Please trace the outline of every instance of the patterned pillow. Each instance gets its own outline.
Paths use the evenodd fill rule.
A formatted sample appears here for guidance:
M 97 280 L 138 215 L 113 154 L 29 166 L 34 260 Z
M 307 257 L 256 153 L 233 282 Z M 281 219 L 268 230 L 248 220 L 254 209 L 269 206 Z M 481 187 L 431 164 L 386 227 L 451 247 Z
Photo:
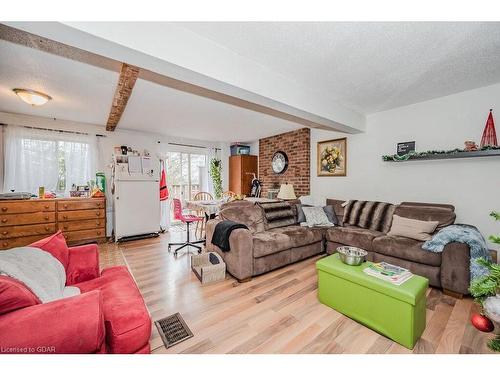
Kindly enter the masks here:
M 320 225 L 331 225 L 331 224 L 325 212 L 322 207 L 302 207 L 303 211 L 306 218 L 306 221 L 309 226 Z

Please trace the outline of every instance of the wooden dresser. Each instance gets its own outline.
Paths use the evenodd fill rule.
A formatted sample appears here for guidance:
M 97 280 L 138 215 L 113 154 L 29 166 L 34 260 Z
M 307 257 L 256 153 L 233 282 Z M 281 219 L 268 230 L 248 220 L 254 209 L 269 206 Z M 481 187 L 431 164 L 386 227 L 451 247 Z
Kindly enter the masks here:
M 24 246 L 54 233 L 61 229 L 68 244 L 73 245 L 95 242 L 103 242 L 106 238 L 106 221 L 105 198 L 62 198 L 56 199 L 8 200 L 0 201 L 0 250 L 8 249 L 13 247 Z
M 250 195 L 251 189 L 251 183 L 253 178 L 253 174 L 258 175 L 257 164 L 258 166 L 258 157 L 253 155 L 237 155 L 229 157 L 229 190 L 237 194 L 241 194 Z

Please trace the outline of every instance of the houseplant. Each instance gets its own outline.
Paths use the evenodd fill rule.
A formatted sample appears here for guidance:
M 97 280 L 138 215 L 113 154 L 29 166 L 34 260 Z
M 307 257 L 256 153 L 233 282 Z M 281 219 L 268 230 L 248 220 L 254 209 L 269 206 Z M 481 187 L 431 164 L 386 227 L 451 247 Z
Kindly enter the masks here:
M 481 306 L 482 314 L 474 314 L 471 319 L 474 326 L 478 329 L 485 332 L 490 332 L 494 330 L 494 326 L 493 322 L 500 325 L 500 265 L 480 257 L 477 262 L 488 270 L 488 274 L 473 281 L 470 287 L 470 291 L 475 300 Z M 494 351 L 500 352 L 500 333 L 496 335 L 497 336 L 488 342 L 488 347 Z M 493 243 L 500 244 L 500 236 L 491 235 L 489 238 Z M 500 212 L 493 212 L 490 214 L 495 220 L 500 221 Z
M 212 179 L 214 189 L 214 193 L 216 198 L 219 199 L 222 197 L 222 183 L 221 176 L 222 164 L 220 159 L 215 158 L 210 160 L 210 166 L 209 170 L 210 176 Z

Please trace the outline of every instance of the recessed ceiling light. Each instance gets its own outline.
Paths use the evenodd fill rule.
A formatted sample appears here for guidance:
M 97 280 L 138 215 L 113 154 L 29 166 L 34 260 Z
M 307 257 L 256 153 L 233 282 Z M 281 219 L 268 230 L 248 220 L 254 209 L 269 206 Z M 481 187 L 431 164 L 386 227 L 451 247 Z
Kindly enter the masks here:
M 40 106 L 46 103 L 53 98 L 44 93 L 33 90 L 28 89 L 24 89 L 14 88 L 13 91 L 20 99 L 29 104 L 33 106 Z

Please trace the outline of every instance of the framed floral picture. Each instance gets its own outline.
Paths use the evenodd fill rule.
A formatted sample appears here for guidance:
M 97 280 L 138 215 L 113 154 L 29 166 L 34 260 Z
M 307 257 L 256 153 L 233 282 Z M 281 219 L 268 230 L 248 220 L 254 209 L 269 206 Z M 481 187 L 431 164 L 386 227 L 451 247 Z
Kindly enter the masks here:
M 317 144 L 317 176 L 346 176 L 347 160 L 347 138 L 337 139 L 319 142 Z

